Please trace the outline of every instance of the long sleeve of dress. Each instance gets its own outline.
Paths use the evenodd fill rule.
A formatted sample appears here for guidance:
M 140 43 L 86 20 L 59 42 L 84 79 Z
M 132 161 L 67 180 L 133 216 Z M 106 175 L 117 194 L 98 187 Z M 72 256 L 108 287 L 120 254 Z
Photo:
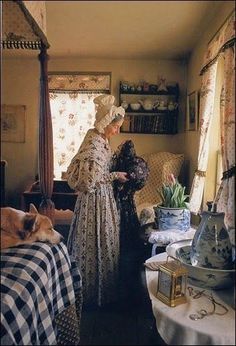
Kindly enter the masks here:
M 95 191 L 97 187 L 98 187 L 102 184 L 108 184 L 112 182 L 113 180 L 117 179 L 117 172 L 107 173 L 103 166 L 102 166 L 98 163 L 96 161 L 86 160 L 82 162 L 80 162 L 79 175 L 78 180 L 77 189 L 82 192 L 91 192 Z

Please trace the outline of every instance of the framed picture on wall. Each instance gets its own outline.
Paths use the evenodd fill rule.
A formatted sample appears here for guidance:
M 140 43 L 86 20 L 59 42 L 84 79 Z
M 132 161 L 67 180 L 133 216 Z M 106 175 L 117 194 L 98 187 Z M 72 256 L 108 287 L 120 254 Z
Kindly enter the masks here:
M 187 131 L 196 131 L 198 128 L 198 93 L 197 91 L 193 91 L 193 92 L 187 95 L 187 118 L 186 127 Z
M 2 105 L 1 114 L 1 138 L 3 142 L 17 142 L 24 143 L 25 141 L 25 116 L 26 106 L 24 105 Z

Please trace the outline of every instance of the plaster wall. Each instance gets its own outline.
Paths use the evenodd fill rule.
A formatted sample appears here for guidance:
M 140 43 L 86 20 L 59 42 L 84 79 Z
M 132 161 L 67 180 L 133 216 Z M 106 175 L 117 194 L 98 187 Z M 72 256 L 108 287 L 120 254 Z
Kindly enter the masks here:
M 2 103 L 8 105 L 26 105 L 25 136 L 25 143 L 9 142 L 1 142 L 1 159 L 8 161 L 5 170 L 6 190 L 6 204 L 14 207 L 19 207 L 21 200 L 21 194 L 30 183 L 34 181 L 34 178 L 37 171 L 38 145 L 38 130 L 39 98 L 39 63 L 36 55 L 35 59 L 15 59 L 5 60 L 3 54 L 2 61 Z
M 6 190 L 7 204 L 18 207 L 21 203 L 21 194 L 34 180 L 35 175 L 38 173 L 38 143 L 39 85 L 39 63 L 36 53 L 34 59 L 20 58 L 3 58 L 2 71 L 2 97 L 3 103 L 12 105 L 17 104 L 22 104 L 26 105 L 26 122 L 25 126 L 26 130 L 25 143 L 18 143 L 2 142 L 2 159 L 6 160 L 8 164 L 6 170 Z M 111 144 L 114 150 L 123 140 L 132 139 L 135 145 L 138 154 L 148 153 L 158 151 L 169 151 L 179 153 L 179 149 L 176 145 L 176 138 L 180 137 L 178 141 L 181 142 L 181 134 L 184 128 L 185 108 L 186 80 L 186 65 L 184 61 L 159 60 L 161 61 L 143 60 L 99 60 L 95 59 L 87 60 L 72 58 L 68 56 L 63 59 L 49 59 L 48 71 L 85 71 L 89 72 L 96 71 L 104 71 L 112 73 L 112 80 L 111 91 L 115 96 L 118 105 L 118 92 L 120 80 L 127 80 L 131 82 L 137 82 L 142 79 L 154 84 L 157 83 L 158 76 L 163 76 L 168 81 L 178 82 L 180 86 L 180 100 L 179 135 L 171 135 L 121 134 L 112 140 Z M 48 53 L 50 57 L 50 48 Z
M 186 77 L 186 65 L 185 61 L 161 60 L 119 60 L 87 59 L 85 60 L 64 58 L 66 59 L 55 59 L 54 61 L 50 61 L 50 71 L 78 71 L 82 72 L 97 71 L 112 72 L 111 92 L 116 98 L 117 106 L 119 102 L 119 82 L 122 80 L 137 83 L 141 80 L 145 80 L 150 83 L 157 84 L 158 76 L 164 76 L 168 82 L 178 82 L 180 87 L 180 97 L 179 132 L 183 132 L 184 127 L 185 111 Z M 124 134 L 124 133 L 112 138 L 111 143 L 114 150 L 124 139 L 132 139 L 138 154 L 150 153 L 151 152 L 166 150 L 178 152 L 178 148 L 175 147 L 175 141 L 176 135 L 159 135 L 137 134 Z

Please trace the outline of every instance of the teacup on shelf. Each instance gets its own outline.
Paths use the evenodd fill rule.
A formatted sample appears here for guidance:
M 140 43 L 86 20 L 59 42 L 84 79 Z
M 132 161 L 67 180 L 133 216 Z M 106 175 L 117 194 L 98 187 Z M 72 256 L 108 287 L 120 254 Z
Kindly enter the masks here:
M 132 110 L 136 110 L 135 111 L 140 109 L 141 105 L 140 103 L 131 103 L 130 106 Z
M 160 101 L 157 108 L 159 110 L 166 110 L 167 109 L 167 105 L 165 101 Z
M 173 110 L 177 109 L 178 107 L 178 103 L 176 102 L 170 101 L 168 105 L 168 110 L 172 111 Z

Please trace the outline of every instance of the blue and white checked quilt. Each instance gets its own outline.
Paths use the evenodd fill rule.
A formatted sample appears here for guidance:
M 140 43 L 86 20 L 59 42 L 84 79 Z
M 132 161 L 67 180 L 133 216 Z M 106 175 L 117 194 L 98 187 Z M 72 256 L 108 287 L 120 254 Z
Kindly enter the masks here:
M 57 345 L 56 339 L 57 333 L 54 317 L 70 305 L 75 303 L 75 295 L 81 287 L 81 280 L 79 272 L 73 263 L 71 263 L 67 249 L 64 243 L 54 245 L 38 242 L 36 242 L 31 245 L 22 245 L 17 247 L 6 249 L 1 252 L 1 345 Z

